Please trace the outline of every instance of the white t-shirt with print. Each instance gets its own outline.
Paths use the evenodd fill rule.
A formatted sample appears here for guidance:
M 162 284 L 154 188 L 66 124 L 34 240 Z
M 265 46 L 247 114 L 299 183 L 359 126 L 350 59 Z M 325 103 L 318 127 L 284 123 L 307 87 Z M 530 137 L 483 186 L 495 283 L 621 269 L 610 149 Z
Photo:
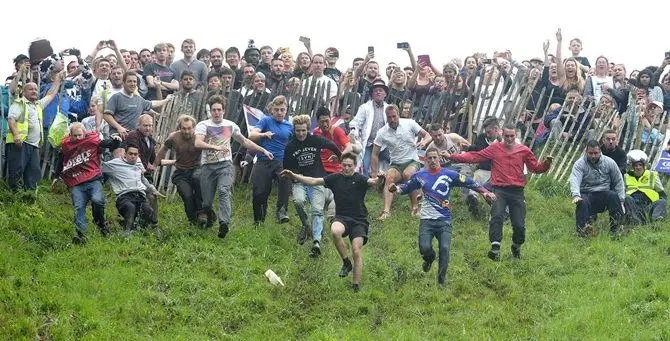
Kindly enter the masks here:
M 201 165 L 225 161 L 232 161 L 231 142 L 231 138 L 242 136 L 239 126 L 234 122 L 224 119 L 218 124 L 209 119 L 198 123 L 195 128 L 195 135 L 204 135 L 204 142 L 212 145 L 223 146 L 226 148 L 222 151 L 214 150 L 203 150 L 201 154 Z

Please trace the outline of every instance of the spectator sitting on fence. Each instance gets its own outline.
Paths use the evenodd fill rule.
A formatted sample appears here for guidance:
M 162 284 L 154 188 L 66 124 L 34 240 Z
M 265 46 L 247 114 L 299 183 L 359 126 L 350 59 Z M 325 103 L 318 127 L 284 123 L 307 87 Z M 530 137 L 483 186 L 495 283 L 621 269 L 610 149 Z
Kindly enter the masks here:
M 277 52 L 270 63 L 270 71 L 266 79 L 266 86 L 270 91 L 275 96 L 283 93 L 283 88 L 290 78 L 290 75 L 283 72 L 284 64 L 280 57 L 280 56 Z
M 109 100 L 105 109 L 103 117 L 110 127 L 110 134 L 118 133 L 122 138 L 126 137 L 128 133 L 136 128 L 139 117 L 145 112 L 153 112 L 152 109 L 161 107 L 171 98 L 170 94 L 166 99 L 159 101 L 148 101 L 136 94 L 138 80 L 138 76 L 135 72 L 129 71 L 123 74 L 124 90 L 121 92 L 113 95 Z
M 621 172 L 623 175 L 626 171 L 627 165 L 627 158 L 626 153 L 619 145 L 619 141 L 617 133 L 615 130 L 606 130 L 603 134 L 602 140 L 601 149 L 602 154 L 609 157 L 615 161 Z
M 626 194 L 625 205 L 627 217 L 632 224 L 637 225 L 645 224 L 651 221 L 662 221 L 667 213 L 667 195 L 664 190 L 659 174 L 655 171 L 646 169 L 649 164 L 648 156 L 641 150 L 631 150 L 627 155 L 630 169 L 624 176 L 626 188 Z
M 271 98 L 271 93 L 266 87 L 266 76 L 261 72 L 256 72 L 252 77 L 252 85 L 251 92 L 244 98 L 243 103 L 252 107 L 260 110 L 264 110 Z

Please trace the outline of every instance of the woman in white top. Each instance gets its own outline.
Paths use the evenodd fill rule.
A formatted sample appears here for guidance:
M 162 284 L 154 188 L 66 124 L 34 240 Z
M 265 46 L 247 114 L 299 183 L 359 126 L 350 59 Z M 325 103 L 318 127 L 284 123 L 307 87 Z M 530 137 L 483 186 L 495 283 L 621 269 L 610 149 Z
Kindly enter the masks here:
M 593 75 L 588 77 L 585 86 L 584 95 L 587 99 L 591 99 L 595 101 L 595 105 L 598 105 L 603 94 L 607 94 L 609 89 L 614 88 L 614 82 L 613 78 L 609 73 L 609 63 L 606 57 L 600 55 L 596 60 L 596 67 Z

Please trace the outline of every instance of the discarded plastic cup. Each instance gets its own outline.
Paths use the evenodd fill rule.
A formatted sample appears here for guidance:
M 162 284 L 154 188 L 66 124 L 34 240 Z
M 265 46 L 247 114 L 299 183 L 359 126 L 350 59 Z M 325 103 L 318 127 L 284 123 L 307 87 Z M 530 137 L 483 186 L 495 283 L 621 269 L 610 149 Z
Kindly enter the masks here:
M 268 279 L 273 285 L 278 285 L 285 286 L 283 282 L 279 276 L 270 269 L 268 269 L 265 273 L 265 275 Z

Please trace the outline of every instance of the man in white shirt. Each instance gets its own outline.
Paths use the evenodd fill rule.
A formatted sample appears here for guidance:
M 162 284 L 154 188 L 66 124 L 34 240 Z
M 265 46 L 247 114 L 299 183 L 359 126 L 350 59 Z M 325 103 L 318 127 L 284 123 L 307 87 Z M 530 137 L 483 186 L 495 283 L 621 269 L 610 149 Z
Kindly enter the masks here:
M 55 97 L 62 81 L 66 75 L 64 70 L 55 78 L 54 83 L 49 91 L 42 99 L 38 99 L 38 89 L 37 84 L 32 82 L 25 84 L 22 97 L 17 97 L 11 105 L 8 112 L 8 124 L 10 132 L 6 137 L 8 174 L 7 178 L 10 189 L 14 191 L 19 188 L 19 180 L 23 179 L 23 188 L 27 190 L 35 190 L 40 179 L 40 168 L 39 149 L 43 140 L 43 110 Z
M 310 67 L 312 71 L 312 75 L 303 84 L 303 89 L 306 87 L 310 87 L 316 81 L 315 97 L 317 95 L 316 91 L 318 91 L 319 87 L 323 87 L 323 105 L 327 106 L 331 106 L 329 101 L 337 97 L 338 89 L 337 83 L 331 78 L 325 75 L 324 72 L 326 65 L 324 56 L 320 54 L 315 54 L 312 58 L 312 62 Z
M 389 217 L 393 197 L 393 193 L 389 191 L 389 186 L 398 181 L 408 181 L 411 176 L 421 168 L 418 155 L 417 148 L 425 148 L 432 140 L 429 134 L 412 119 L 403 119 L 399 117 L 400 110 L 396 105 L 392 104 L 385 109 L 387 123 L 378 131 L 373 144 L 371 166 L 371 171 L 373 175 L 377 174 L 379 161 L 379 154 L 381 149 L 388 149 L 391 163 L 385 178 L 386 182 L 384 189 L 384 208 L 379 217 L 379 220 L 384 220 Z M 412 214 L 417 214 L 419 210 L 418 203 L 418 199 L 419 191 L 413 191 L 410 195 Z M 422 139 L 417 143 L 417 137 Z
M 219 191 L 219 238 L 225 238 L 229 230 L 229 225 L 232 211 L 231 206 L 231 189 L 234 177 L 234 168 L 232 162 L 231 139 L 236 141 L 245 148 L 254 150 L 266 155 L 270 159 L 274 158 L 272 154 L 245 137 L 236 123 L 224 118 L 226 101 L 223 97 L 216 95 L 209 99 L 208 103 L 210 107 L 211 118 L 197 124 L 195 130 L 195 147 L 202 149 L 200 165 L 201 164 L 200 182 L 202 197 L 202 208 L 210 217 L 207 224 L 211 226 L 212 218 L 216 216 L 212 209 L 215 193 Z

